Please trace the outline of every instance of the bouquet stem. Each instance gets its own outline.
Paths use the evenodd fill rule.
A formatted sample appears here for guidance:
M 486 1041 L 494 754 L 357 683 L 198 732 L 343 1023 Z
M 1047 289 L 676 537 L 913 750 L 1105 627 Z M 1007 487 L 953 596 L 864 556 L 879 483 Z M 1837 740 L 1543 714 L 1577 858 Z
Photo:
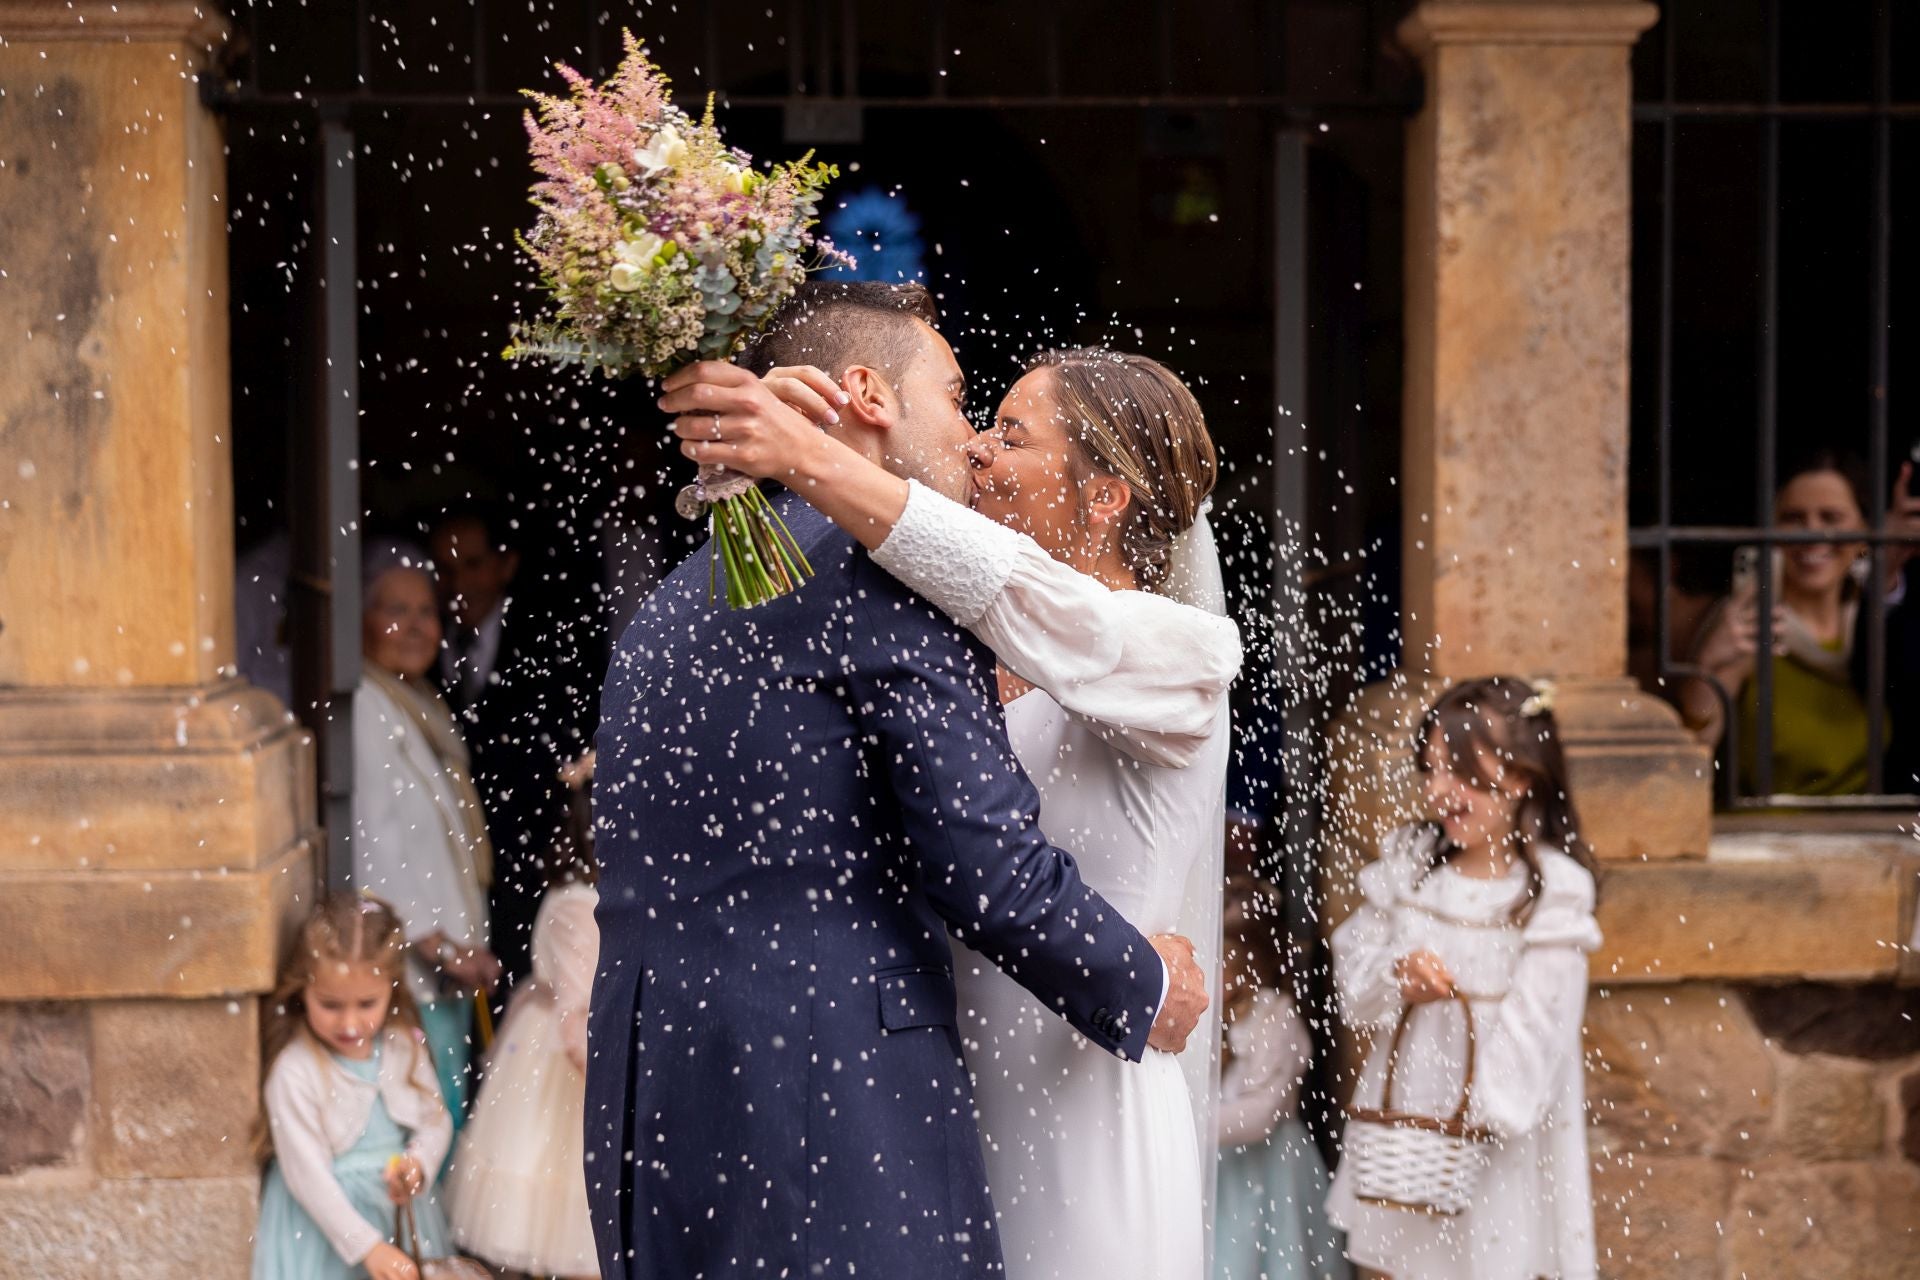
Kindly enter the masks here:
M 710 506 L 713 564 L 724 571 L 727 604 L 733 608 L 746 608 L 772 601 L 793 591 L 814 572 L 780 515 L 757 486 L 750 486 L 740 493 L 715 500 Z

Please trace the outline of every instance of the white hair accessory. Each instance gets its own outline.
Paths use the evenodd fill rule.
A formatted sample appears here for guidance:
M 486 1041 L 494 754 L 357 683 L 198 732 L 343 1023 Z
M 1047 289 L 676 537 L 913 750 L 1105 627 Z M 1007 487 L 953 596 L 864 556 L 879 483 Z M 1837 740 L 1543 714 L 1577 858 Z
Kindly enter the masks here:
M 1522 717 L 1531 718 L 1553 712 L 1555 707 L 1556 688 L 1552 681 L 1544 679 L 1532 681 L 1535 692 L 1522 702 L 1519 710 Z

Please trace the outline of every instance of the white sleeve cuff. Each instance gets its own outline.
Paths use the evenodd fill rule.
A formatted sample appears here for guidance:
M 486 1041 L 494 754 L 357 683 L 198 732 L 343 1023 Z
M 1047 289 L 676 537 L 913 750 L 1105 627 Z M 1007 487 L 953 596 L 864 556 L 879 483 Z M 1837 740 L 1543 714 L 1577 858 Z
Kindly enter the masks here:
M 1004 590 L 1019 555 L 1023 536 L 911 480 L 907 503 L 890 534 L 871 555 L 877 565 L 935 604 L 962 626 L 973 626 Z

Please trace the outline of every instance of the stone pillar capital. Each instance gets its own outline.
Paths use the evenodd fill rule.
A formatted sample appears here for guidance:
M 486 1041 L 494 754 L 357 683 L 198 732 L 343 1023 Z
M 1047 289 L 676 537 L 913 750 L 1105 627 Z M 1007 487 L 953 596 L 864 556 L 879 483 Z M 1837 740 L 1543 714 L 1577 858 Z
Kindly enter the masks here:
M 197 3 L 193 0 L 0 0 L 0 47 L 15 43 L 83 42 L 88 43 L 176 43 L 209 50 L 223 44 L 230 30 L 224 16 L 210 3 Z
M 1641 0 L 1423 0 L 1401 23 L 1396 34 L 1402 44 L 1424 60 L 1437 46 L 1459 44 L 1486 45 L 1630 45 L 1658 20 L 1658 8 Z

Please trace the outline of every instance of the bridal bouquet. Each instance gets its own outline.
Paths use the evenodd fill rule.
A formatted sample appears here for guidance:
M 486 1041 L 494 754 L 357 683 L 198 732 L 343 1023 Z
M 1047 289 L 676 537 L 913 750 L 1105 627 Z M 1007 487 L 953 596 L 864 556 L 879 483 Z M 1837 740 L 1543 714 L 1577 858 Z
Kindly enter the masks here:
M 665 78 L 631 33 L 624 33 L 625 55 L 614 76 L 598 87 L 565 64 L 556 67 L 571 91 L 564 97 L 526 91 L 536 106 L 525 118 L 537 180 L 532 189 L 536 223 L 518 242 L 537 267 L 551 307 L 540 321 L 515 325 L 505 356 L 596 369 L 609 377 L 662 377 L 697 359 L 729 359 L 766 326 L 811 270 L 850 260 L 813 232 L 820 191 L 838 169 L 803 159 L 756 170 L 749 155 L 726 144 L 708 106 L 699 121 L 672 105 Z M 682 498 L 683 514 L 710 513 L 716 563 L 724 566 L 728 605 L 745 608 L 786 594 L 813 571 L 775 511 L 749 477 L 707 466 Z

